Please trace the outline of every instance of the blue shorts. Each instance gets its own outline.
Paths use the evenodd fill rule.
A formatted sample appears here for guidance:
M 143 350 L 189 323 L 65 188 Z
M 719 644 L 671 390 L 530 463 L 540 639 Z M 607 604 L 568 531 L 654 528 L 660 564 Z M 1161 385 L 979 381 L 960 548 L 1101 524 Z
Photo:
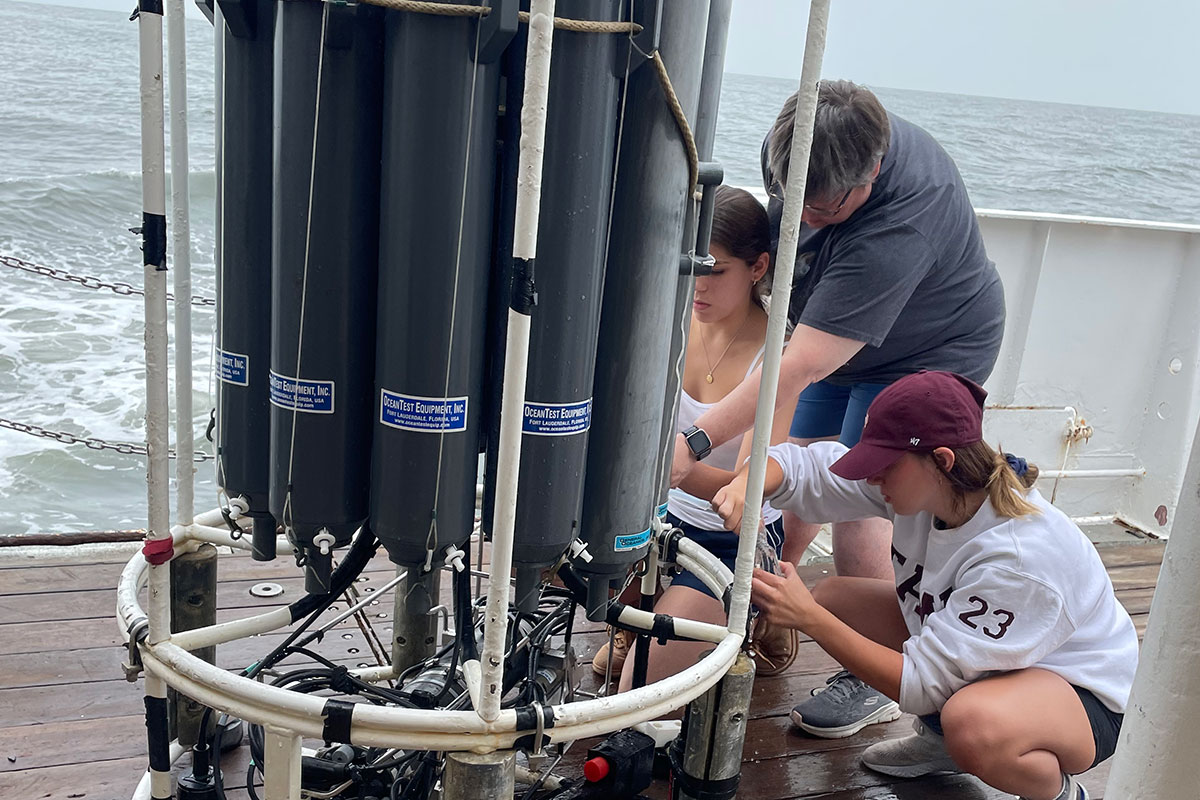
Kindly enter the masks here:
M 666 517 L 667 522 L 683 531 L 685 537 L 695 542 L 719 558 L 726 567 L 733 571 L 735 566 L 739 537 L 736 533 L 724 530 L 716 531 L 702 529 L 681 520 L 669 512 Z M 709 588 L 692 572 L 681 569 L 672 580 L 671 586 L 685 586 L 715 597 Z M 782 517 L 765 526 L 769 539 L 774 548 L 778 557 L 780 555 L 784 537 Z
M 789 435 L 793 438 L 806 439 L 819 439 L 837 436 L 839 441 L 850 448 L 859 441 L 867 412 L 872 401 L 889 384 L 863 383 L 848 385 L 834 385 L 825 380 L 809 385 L 799 396 Z

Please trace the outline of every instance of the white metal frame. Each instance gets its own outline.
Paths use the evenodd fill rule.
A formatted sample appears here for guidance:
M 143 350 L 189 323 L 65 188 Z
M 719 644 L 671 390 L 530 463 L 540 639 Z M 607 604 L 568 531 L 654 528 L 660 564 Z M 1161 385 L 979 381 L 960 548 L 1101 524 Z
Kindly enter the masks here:
M 173 635 L 169 627 L 169 564 L 151 565 L 139 552 L 125 565 L 118 588 L 118 618 L 125 638 L 148 622 L 148 635 L 137 642 L 146 673 L 146 693 L 160 698 L 169 686 L 204 704 L 266 728 L 266 747 L 278 756 L 269 760 L 265 775 L 267 800 L 299 797 L 300 738 L 322 736 L 324 699 L 270 686 L 229 673 L 190 654 L 189 650 L 290 626 L 291 615 L 286 608 Z M 166 308 L 164 272 L 146 267 L 147 438 L 149 443 L 148 496 L 151 540 L 171 539 L 175 556 L 206 542 L 246 550 L 249 544 L 222 528 L 219 510 L 193 516 L 190 417 L 191 358 L 186 183 L 186 99 L 181 0 L 166 0 L 170 25 L 173 200 L 176 269 L 177 361 L 179 524 L 168 530 Z M 551 706 L 554 725 L 544 731 L 550 740 L 563 742 L 607 733 L 672 712 L 710 689 L 735 662 L 746 630 L 756 530 L 741 537 L 734 573 L 708 552 L 686 540 L 679 543 L 679 562 L 720 594 L 734 586 L 728 627 L 677 618 L 678 631 L 717 646 L 694 666 L 649 685 L 621 694 Z M 473 676 L 477 711 L 424 710 L 356 704 L 351 718 L 350 737 L 355 744 L 395 748 L 485 752 L 511 748 L 519 735 L 516 710 L 501 710 L 499 692 L 482 688 L 501 684 L 509 581 L 490 583 L 482 658 L 463 673 Z M 514 256 L 534 258 L 554 0 L 533 0 L 523 130 Z M 164 212 L 161 16 L 142 22 L 143 182 L 147 206 Z M 757 528 L 766 458 L 787 304 L 776 304 L 769 318 L 767 355 L 756 420 L 747 523 Z M 804 176 L 830 0 L 814 0 L 801 82 L 809 88 L 797 113 L 793 153 L 794 173 Z M 528 319 L 510 321 L 512 387 L 506 381 L 503 418 L 509 425 L 508 437 L 502 435 L 500 456 L 510 464 L 500 475 L 518 475 L 523 369 L 527 357 Z M 499 487 L 493 546 L 493 574 L 507 575 L 512 556 L 511 513 L 516 501 L 516 485 Z M 785 204 L 782 248 L 795 251 L 800 205 Z M 169 774 L 152 771 L 135 796 L 169 797 Z M 654 615 L 631 607 L 622 613 L 621 620 L 648 630 Z M 380 680 L 393 676 L 390 668 L 359 669 L 365 679 Z M 781 267 L 775 277 L 775 291 L 788 286 L 791 269 Z M 141 608 L 139 590 L 149 584 L 148 609 Z M 174 743 L 172 759 L 183 751 Z

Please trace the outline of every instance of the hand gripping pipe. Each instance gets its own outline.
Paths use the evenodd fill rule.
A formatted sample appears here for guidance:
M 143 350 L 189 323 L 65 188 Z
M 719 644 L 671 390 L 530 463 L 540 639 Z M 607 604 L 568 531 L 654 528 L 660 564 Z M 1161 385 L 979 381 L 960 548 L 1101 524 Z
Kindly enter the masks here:
M 533 298 L 533 269 L 536 252 L 555 0 L 532 0 L 530 11 L 515 210 L 513 257 L 516 264 L 513 285 L 513 300 L 509 310 L 498 456 L 498 478 L 493 529 L 492 564 L 487 599 L 483 647 L 479 668 L 478 715 L 487 722 L 495 722 L 499 716 L 503 679 L 503 652 L 506 634 L 520 460 Z M 464 665 L 464 672 L 473 675 L 475 665 Z
M 767 454 L 774 415 L 788 304 L 781 302 L 771 304 L 757 406 L 745 504 L 735 568 L 735 581 L 729 617 L 729 631 L 744 631 L 747 623 L 754 552 L 760 522 Z M 809 20 L 800 80 L 800 89 L 794 123 L 789 172 L 796 184 L 785 196 L 772 294 L 781 299 L 790 295 L 797 247 L 798 233 L 814 125 L 818 88 L 829 10 L 829 0 L 813 0 L 810 6 Z

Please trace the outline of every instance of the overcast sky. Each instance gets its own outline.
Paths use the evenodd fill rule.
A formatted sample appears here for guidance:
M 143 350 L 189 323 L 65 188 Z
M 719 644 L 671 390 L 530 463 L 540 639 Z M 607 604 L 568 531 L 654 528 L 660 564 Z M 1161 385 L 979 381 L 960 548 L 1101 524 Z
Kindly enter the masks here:
M 825 77 L 850 79 L 874 86 L 1200 114 L 1200 2 L 1193 0 L 832 0 L 823 72 Z M 735 0 L 725 68 L 730 72 L 798 78 L 809 5 L 799 0 Z
M 1199 0 L 832 0 L 823 74 L 875 86 L 1200 114 L 1200 48 L 1195 41 L 1200 29 Z M 801 0 L 735 0 L 726 64 L 729 72 L 798 78 L 809 5 Z M 129 12 L 136 0 L 33 0 Z M 192 0 L 184 0 L 190 14 L 199 15 Z M 561 0 L 560 8 L 568 8 L 571 0 Z

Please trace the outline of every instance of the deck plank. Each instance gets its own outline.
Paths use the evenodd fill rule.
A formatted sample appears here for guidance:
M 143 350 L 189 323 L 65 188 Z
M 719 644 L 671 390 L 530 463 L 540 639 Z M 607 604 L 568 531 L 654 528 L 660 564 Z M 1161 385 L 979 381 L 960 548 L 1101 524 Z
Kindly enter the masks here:
M 114 588 L 128 553 L 56 561 L 51 558 L 0 562 L 0 757 L 0 797 L 105 800 L 129 797 L 146 767 L 141 685 L 122 680 L 120 666 L 124 653 L 113 616 Z M 890 779 L 862 769 L 858 762 L 862 749 L 874 742 L 908 733 L 911 718 L 869 728 L 847 740 L 824 740 L 806 736 L 790 726 L 788 711 L 838 667 L 835 662 L 809 639 L 803 638 L 795 661 L 783 675 L 755 680 L 740 796 L 764 800 L 951 800 L 1010 800 L 970 776 L 936 776 L 913 780 Z M 288 558 L 262 564 L 245 557 L 223 557 L 218 593 L 220 621 L 246 616 L 302 596 L 301 575 Z M 1163 551 L 1161 541 L 1098 546 L 1117 593 L 1141 634 L 1146 624 Z M 320 649 L 336 661 L 350 665 L 371 661 L 360 630 L 346 621 L 329 633 Z M 218 664 L 235 669 L 272 648 L 286 634 L 273 633 L 218 647 Z M 582 690 L 596 692 L 601 682 L 585 666 L 606 638 L 599 625 L 587 623 L 576 636 Z M 245 748 L 225 759 L 227 795 L 231 800 L 245 799 Z M 379 555 L 371 563 L 359 590 L 383 583 L 395 568 Z M 371 608 L 375 630 L 386 642 L 390 636 L 391 599 Z M 286 589 L 281 599 L 265 600 L 249 595 L 249 587 L 259 581 L 277 582 Z M 1096 800 L 1102 796 L 1108 765 L 1102 765 L 1082 778 Z M 828 564 L 801 568 L 801 576 L 811 583 L 830 572 Z M 587 743 L 579 742 L 559 770 L 580 761 Z M 666 798 L 665 784 L 659 782 L 646 793 L 651 798 Z

